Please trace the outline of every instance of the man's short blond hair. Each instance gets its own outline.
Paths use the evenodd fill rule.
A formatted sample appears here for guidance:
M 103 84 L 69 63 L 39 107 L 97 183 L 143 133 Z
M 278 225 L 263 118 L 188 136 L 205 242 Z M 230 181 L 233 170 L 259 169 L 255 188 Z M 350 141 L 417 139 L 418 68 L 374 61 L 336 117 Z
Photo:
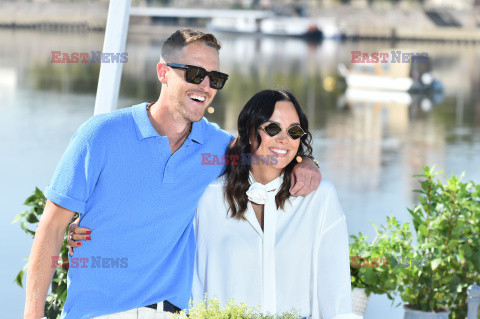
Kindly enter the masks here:
M 176 62 L 172 60 L 174 60 L 177 53 L 180 51 L 186 46 L 192 43 L 198 42 L 202 43 L 219 51 L 221 47 L 221 45 L 217 38 L 211 33 L 206 33 L 199 31 L 185 28 L 178 30 L 171 35 L 164 43 L 162 47 L 161 57 L 167 62 Z

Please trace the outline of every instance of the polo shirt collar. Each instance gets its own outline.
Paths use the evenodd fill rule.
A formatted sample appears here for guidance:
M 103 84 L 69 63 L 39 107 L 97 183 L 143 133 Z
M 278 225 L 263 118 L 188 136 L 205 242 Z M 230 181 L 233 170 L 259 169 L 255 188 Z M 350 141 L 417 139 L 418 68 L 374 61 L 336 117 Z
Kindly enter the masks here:
M 149 104 L 145 102 L 134 106 L 132 106 L 132 112 L 135 123 L 138 129 L 137 134 L 138 139 L 143 139 L 151 137 L 160 136 L 155 129 L 151 123 L 147 114 L 146 107 Z M 192 131 L 188 138 L 198 143 L 203 144 L 204 140 L 203 128 L 205 120 L 203 117 L 202 120 L 192 123 Z
M 137 132 L 137 136 L 139 140 L 151 137 L 159 136 L 159 135 L 151 123 L 148 116 L 146 109 L 147 103 L 142 103 L 132 107 L 132 112 L 135 123 L 138 129 Z
M 189 139 L 198 143 L 203 144 L 204 142 L 204 136 L 203 129 L 205 120 L 203 117 L 201 120 L 197 122 L 193 122 L 192 126 L 192 130 L 188 138 Z

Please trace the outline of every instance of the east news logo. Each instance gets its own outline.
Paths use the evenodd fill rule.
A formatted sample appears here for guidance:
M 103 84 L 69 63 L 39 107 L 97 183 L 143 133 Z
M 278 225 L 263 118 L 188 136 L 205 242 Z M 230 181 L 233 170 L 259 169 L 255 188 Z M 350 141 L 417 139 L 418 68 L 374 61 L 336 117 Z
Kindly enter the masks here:
M 83 52 L 72 52 L 71 54 L 67 52 L 57 51 L 51 51 L 52 58 L 51 63 L 88 63 L 89 61 L 92 63 L 128 63 L 128 52 L 115 53 L 111 53 L 99 51 Z

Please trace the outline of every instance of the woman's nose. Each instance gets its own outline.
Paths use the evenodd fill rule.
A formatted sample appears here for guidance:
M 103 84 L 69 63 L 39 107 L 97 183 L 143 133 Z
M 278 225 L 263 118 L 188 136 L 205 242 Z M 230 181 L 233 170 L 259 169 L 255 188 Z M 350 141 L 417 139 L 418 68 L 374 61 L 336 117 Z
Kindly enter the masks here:
M 287 133 L 283 130 L 276 136 L 277 141 L 280 142 L 284 142 L 282 143 L 288 142 L 288 138 L 289 138 Z

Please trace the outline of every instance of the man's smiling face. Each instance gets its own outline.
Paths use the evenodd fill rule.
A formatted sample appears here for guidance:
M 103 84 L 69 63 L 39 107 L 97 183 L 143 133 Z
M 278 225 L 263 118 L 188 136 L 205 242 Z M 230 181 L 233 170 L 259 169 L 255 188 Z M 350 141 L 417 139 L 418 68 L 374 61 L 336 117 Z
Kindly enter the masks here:
M 210 88 L 210 79 L 207 77 L 199 84 L 188 83 L 185 79 L 185 74 L 186 70 L 169 67 L 166 75 L 167 79 L 168 93 L 169 104 L 173 107 L 174 112 L 191 122 L 199 121 L 203 118 L 205 109 L 209 106 L 218 90 Z M 219 56 L 217 50 L 200 42 L 194 42 L 184 47 L 176 56 L 176 61 L 166 61 L 169 63 L 174 63 L 190 65 L 202 67 L 208 71 L 219 71 Z

